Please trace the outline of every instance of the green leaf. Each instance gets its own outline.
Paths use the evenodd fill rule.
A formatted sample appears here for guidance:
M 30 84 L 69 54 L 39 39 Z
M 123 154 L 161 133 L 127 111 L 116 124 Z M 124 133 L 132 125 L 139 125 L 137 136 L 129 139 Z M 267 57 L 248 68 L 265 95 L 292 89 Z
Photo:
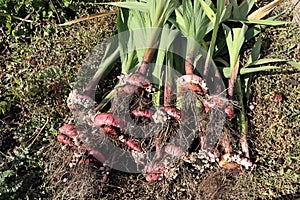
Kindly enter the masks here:
M 167 52 L 169 52 L 170 49 L 178 34 L 178 31 L 171 30 L 168 24 L 165 24 L 164 29 L 163 27 L 160 39 L 160 43 L 158 48 L 156 60 L 155 64 L 156 64 L 154 69 L 153 72 L 154 78 L 155 78 L 159 79 L 161 75 L 161 69 L 165 59 Z
M 178 0 L 166 0 L 160 1 L 152 0 L 150 3 L 150 17 L 152 21 L 152 26 L 155 27 L 163 27 L 163 26 L 167 21 L 171 15 L 178 6 Z
M 245 42 L 247 42 L 251 39 L 260 34 L 261 32 L 265 27 L 264 25 L 254 25 L 254 26 L 248 29 L 245 35 Z
M 221 22 L 225 21 L 231 17 L 233 7 L 233 3 L 231 1 L 230 4 L 225 6 L 225 10 L 224 8 L 221 16 L 221 20 L 220 20 Z
M 205 44 L 204 37 L 209 33 L 210 33 L 213 28 L 213 24 L 208 17 L 205 12 L 199 1 L 200 0 L 194 0 L 194 2 L 192 1 L 183 1 L 181 6 L 177 7 L 175 11 L 176 21 L 175 21 L 171 18 L 169 21 L 174 24 L 175 27 L 179 29 L 184 36 L 193 38 L 195 40 L 203 46 L 207 48 L 206 42 Z M 208 4 L 204 3 L 209 6 L 212 3 Z
M 234 28 L 232 29 L 233 33 L 233 39 L 234 51 L 237 58 L 238 56 L 239 52 L 241 48 L 244 43 L 245 38 L 245 34 L 247 30 L 248 27 L 247 26 L 243 24 L 242 28 Z
M 235 89 L 237 97 L 238 97 L 238 101 L 241 107 L 240 113 L 239 111 L 237 114 L 239 127 L 240 133 L 241 133 L 242 137 L 246 137 L 248 132 L 248 122 L 246 113 L 245 108 L 244 101 L 244 95 L 242 91 L 242 83 L 241 78 L 239 75 L 237 78 L 236 85 Z M 242 147 L 242 151 L 245 153 L 246 157 L 249 157 L 249 152 L 248 147 Z
M 241 16 L 241 18 L 246 18 L 246 17 L 252 8 L 255 2 L 255 0 L 245 0 L 247 1 L 243 1 L 240 5 L 239 8 Z
M 118 40 L 114 40 L 107 44 L 103 57 L 97 71 L 93 77 L 85 86 L 85 92 L 90 93 L 97 86 L 100 79 L 105 77 L 111 70 L 114 66 L 114 64 L 117 60 L 119 57 L 120 52 L 120 48 L 117 43 L 118 43 Z M 98 62 L 95 62 L 93 59 L 96 56 L 100 54 L 97 54 L 97 51 L 93 51 L 95 52 L 91 52 L 91 53 L 86 63 L 89 63 L 90 66 L 90 64 L 88 61 L 90 59 L 94 61 L 91 61 L 92 64 L 98 64 Z M 96 50 L 99 50 L 100 46 L 97 46 L 98 49 Z
M 257 72 L 270 70 L 275 69 L 279 69 L 279 67 L 275 66 L 259 66 L 261 67 L 248 68 L 244 68 L 240 69 L 240 73 L 238 74 L 244 75 L 246 74 L 253 73 Z M 230 78 L 230 68 L 228 67 L 222 67 L 224 68 L 219 68 L 219 70 L 223 75 L 226 78 Z
M 19 81 L 20 80 L 15 77 L 13 77 L 14 80 L 16 84 L 21 85 L 21 82 Z
M 300 62 L 290 61 L 288 61 L 287 64 L 289 64 L 294 67 L 296 67 L 299 71 L 300 69 Z
M 213 32 L 212 34 L 210 46 L 208 52 L 208 56 L 213 56 L 214 51 L 215 51 L 216 46 L 217 32 L 218 34 L 219 25 L 221 21 L 220 21 L 222 17 L 221 18 L 222 13 L 225 13 L 225 0 L 219 0 L 217 3 L 217 10 L 215 23 L 213 23 L 214 25 Z
M 157 52 L 157 55 L 155 65 L 155 69 L 153 70 L 153 74 L 155 78 L 159 79 L 160 77 L 161 68 L 164 64 L 164 62 L 167 51 L 160 48 L 159 49 Z
M 177 9 L 175 9 L 176 21 L 176 22 L 180 28 L 178 29 L 183 30 L 185 31 L 183 32 L 187 32 L 184 30 L 186 30 L 186 26 L 184 18 L 181 11 L 182 9 L 182 7 L 181 7 Z M 184 33 L 183 33 L 183 34 L 187 35 Z
M 259 56 L 261 50 L 262 40 L 260 36 L 259 36 L 256 41 L 254 45 L 250 56 L 247 62 L 246 66 L 247 66 L 257 60 Z
M 282 21 L 271 20 L 265 19 L 267 20 L 263 20 L 247 19 L 249 20 L 245 19 L 233 18 L 235 19 L 228 19 L 228 21 L 236 22 L 240 22 L 249 24 L 253 24 L 268 25 L 276 26 L 281 25 L 286 25 L 291 23 L 292 22 Z
M 107 94 L 97 106 L 95 109 L 96 111 L 104 109 L 104 108 L 113 98 L 115 93 L 115 89 L 112 90 L 108 93 L 110 94 Z
M 243 89 L 243 93 L 245 94 L 247 100 L 249 100 L 250 96 L 250 90 L 253 77 L 253 74 L 247 74 L 243 76 L 242 79 L 244 83 L 243 85 L 244 85 Z
M 222 24 L 226 40 L 227 45 L 228 47 L 228 49 L 231 53 L 234 49 L 233 48 L 233 42 L 232 42 L 233 40 L 231 32 L 231 30 L 227 25 L 223 24 Z
M 220 57 L 216 57 L 215 59 L 214 57 L 214 62 L 217 62 L 221 63 L 225 66 L 229 66 L 229 63 L 224 59 Z
M 126 2 L 113 2 L 105 3 L 101 3 L 99 4 L 103 4 L 115 6 L 123 8 L 126 8 L 131 10 L 135 10 L 143 12 L 149 12 L 150 10 L 150 8 L 149 3 L 145 3 L 134 1 L 135 2 L 128 1 Z
M 216 18 L 216 13 L 211 9 L 207 3 L 202 0 L 199 0 L 200 3 L 203 9 L 207 16 L 213 24 L 215 24 Z
M 221 67 L 223 68 L 219 68 L 219 70 L 221 73 L 221 75 L 222 73 L 225 78 L 230 78 L 230 67 Z
M 268 58 L 264 59 L 260 59 L 253 62 L 247 65 L 246 66 L 246 67 L 250 66 L 259 65 L 271 63 L 278 62 L 285 62 L 287 61 L 283 59 L 271 58 Z
M 128 23 L 127 25 L 128 21 L 129 14 L 128 10 L 123 9 L 119 9 L 117 19 L 117 23 L 118 33 L 128 30 Z
M 241 14 L 240 13 L 240 9 L 239 8 L 236 0 L 234 0 L 233 3 L 233 17 L 236 18 L 242 18 Z
M 128 37 L 125 37 L 128 35 L 123 34 L 119 34 L 129 29 L 127 24 L 128 18 L 128 14 L 129 16 L 128 10 L 123 9 L 119 9 L 117 18 L 117 22 L 118 34 L 119 32 L 118 37 L 120 44 L 120 57 L 122 64 L 122 66 L 125 61 L 126 57 L 126 55 L 124 55 L 125 47 L 125 41 L 128 41 Z
M 224 30 L 225 36 L 230 58 L 230 67 L 232 71 L 234 67 L 235 66 L 238 59 L 239 53 L 241 48 L 244 43 L 245 38 L 245 34 L 247 30 L 248 27 L 244 24 L 243 24 L 242 28 L 232 28 L 232 30 L 227 26 L 224 24 L 222 24 Z
M 259 34 L 263 30 L 266 28 L 266 25 L 262 25 L 259 24 L 255 25 L 249 29 L 247 30 L 246 35 L 246 42 L 248 41 Z M 273 16 L 266 19 L 269 20 L 274 21 L 275 18 L 276 20 L 277 16 Z
M 242 75 L 252 73 L 263 71 L 271 70 L 275 69 L 279 69 L 279 67 L 275 66 L 259 66 L 261 67 L 249 68 L 243 68 L 240 70 L 240 74 Z

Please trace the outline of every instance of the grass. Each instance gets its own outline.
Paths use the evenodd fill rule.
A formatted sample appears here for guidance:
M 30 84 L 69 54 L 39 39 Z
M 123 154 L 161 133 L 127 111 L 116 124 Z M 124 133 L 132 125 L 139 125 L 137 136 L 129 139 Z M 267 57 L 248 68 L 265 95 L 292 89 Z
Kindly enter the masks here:
M 114 199 L 118 198 L 127 199 L 135 198 L 140 199 L 250 199 L 295 199 L 300 191 L 300 154 L 300 93 L 300 72 L 283 65 L 281 70 L 256 74 L 251 89 L 250 103 L 254 105 L 254 111 L 249 110 L 250 122 L 249 140 L 251 155 L 257 165 L 255 171 L 238 174 L 215 169 L 205 174 L 200 174 L 190 166 L 184 163 L 178 163 L 178 177 L 172 181 L 165 180 L 153 183 L 146 183 L 143 176 L 138 174 L 126 174 L 116 171 L 112 171 L 109 181 L 101 184 L 98 172 L 87 168 L 79 168 L 70 170 L 67 166 L 71 158 L 70 152 L 61 149 L 61 145 L 56 141 L 57 129 L 71 117 L 66 105 L 66 98 L 71 89 L 78 69 L 90 50 L 104 39 L 110 36 L 115 30 L 115 16 L 108 18 L 96 19 L 71 26 L 64 29 L 55 27 L 55 32 L 46 37 L 42 32 L 26 39 L 30 42 L 18 41 L 3 37 L 0 48 L 2 52 L 0 74 L 0 103 L 2 112 L 0 122 L 0 199 L 33 199 L 37 198 L 52 199 L 93 199 Z M 299 60 L 300 50 L 300 27 L 286 26 L 285 27 L 267 28 L 263 36 L 263 52 L 261 57 L 273 57 Z M 289 4 L 285 2 L 276 12 L 282 11 Z M 112 87 L 112 82 L 103 81 L 103 85 Z M 291 19 L 290 14 L 282 16 L 286 19 Z
M 43 178 L 47 175 L 46 170 L 47 163 L 44 159 L 45 154 L 56 142 L 57 129 L 70 117 L 66 103 L 66 99 L 70 91 L 77 72 L 81 64 L 88 53 L 93 47 L 111 35 L 115 30 L 115 17 L 99 19 L 73 26 L 68 29 L 56 28 L 55 33 L 48 36 L 43 36 L 43 34 L 38 34 L 27 39 L 28 42 L 10 40 L 3 35 L 1 44 L 2 56 L 0 73 L 1 85 L 0 99 L 2 112 L 0 121 L 1 155 L 1 178 L 6 176 L 5 181 L 0 184 L 0 199 L 5 198 L 12 198 L 16 197 L 23 198 L 27 196 L 31 199 L 47 194 L 46 188 L 40 188 L 43 183 Z M 8 170 L 11 172 L 8 176 L 2 173 Z
M 255 105 L 255 109 L 250 113 L 251 117 L 251 129 L 249 135 L 252 153 L 257 165 L 257 170 L 237 178 L 237 182 L 232 193 L 235 194 L 237 193 L 239 197 L 247 197 L 258 198 L 268 198 L 291 197 L 300 190 L 299 185 L 300 178 L 299 173 L 299 154 L 300 150 L 299 137 L 299 126 L 300 122 L 299 113 L 299 105 L 300 101 L 299 92 L 299 85 L 293 85 L 291 81 L 295 80 L 299 82 L 299 73 L 292 70 L 281 70 L 278 72 L 259 75 L 256 77 L 252 87 L 252 95 L 251 102 Z M 284 97 L 280 101 L 275 97 L 278 93 Z

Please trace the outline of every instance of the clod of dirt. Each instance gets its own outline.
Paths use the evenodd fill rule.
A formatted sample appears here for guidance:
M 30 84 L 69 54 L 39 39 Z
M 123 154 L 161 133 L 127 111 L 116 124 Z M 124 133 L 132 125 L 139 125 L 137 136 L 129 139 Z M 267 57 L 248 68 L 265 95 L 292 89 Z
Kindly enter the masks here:
M 273 95 L 274 101 L 275 102 L 281 102 L 283 99 L 283 95 L 281 93 L 275 92 L 274 93 L 274 97 Z

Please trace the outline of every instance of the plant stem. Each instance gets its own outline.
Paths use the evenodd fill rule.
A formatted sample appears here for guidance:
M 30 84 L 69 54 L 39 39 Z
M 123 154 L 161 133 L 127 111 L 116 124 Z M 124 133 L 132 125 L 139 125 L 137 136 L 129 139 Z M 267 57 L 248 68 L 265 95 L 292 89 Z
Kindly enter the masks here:
M 236 82 L 236 93 L 238 97 L 238 100 L 241 106 L 241 110 L 238 115 L 240 131 L 242 135 L 240 139 L 240 140 L 242 151 L 248 159 L 249 157 L 249 149 L 247 140 L 248 124 L 243 100 L 243 96 L 240 76 L 238 74 Z
M 158 45 L 153 45 L 153 47 L 151 48 L 146 49 L 143 59 L 142 58 L 142 63 L 140 67 L 139 72 L 144 75 L 145 75 L 147 69 L 150 61 L 151 61 L 152 58 L 156 49 L 155 47 Z
M 106 76 L 110 70 L 109 70 L 113 65 L 116 59 L 117 59 L 120 52 L 119 48 L 115 49 L 115 45 L 110 45 L 106 51 L 105 54 L 107 55 L 104 55 L 100 65 L 97 71 L 92 79 L 88 84 L 85 89 L 85 95 L 90 96 L 91 96 L 94 91 L 96 90 L 96 86 L 97 86 L 101 78 Z M 91 57 L 96 56 L 97 54 L 95 55 L 91 55 Z
M 153 1 L 151 5 L 154 10 L 152 10 L 154 14 L 152 20 L 152 27 L 155 28 L 162 28 L 168 19 L 175 9 L 177 5 L 177 0 L 166 0 L 162 1 Z M 161 34 L 161 30 L 159 29 L 154 29 L 153 32 L 152 37 L 150 40 L 150 48 L 146 49 L 139 72 L 142 74 L 145 74 L 148 67 L 148 63 L 150 62 L 157 47 L 159 42 L 159 38 Z M 151 8 L 150 11 L 151 13 Z M 150 17 L 151 19 L 151 14 Z
M 185 69 L 186 75 L 193 75 L 193 67 L 194 69 L 192 62 L 193 64 L 194 57 L 192 52 L 191 52 L 187 54 L 185 64 Z
M 194 67 L 195 56 L 195 52 L 198 52 L 199 48 L 200 47 L 196 45 L 194 41 L 190 41 L 188 38 L 186 50 L 187 53 L 185 59 L 185 71 L 186 75 L 193 75 Z
M 232 100 L 233 99 L 235 83 L 237 82 L 237 78 L 239 70 L 240 56 L 238 56 L 237 60 L 232 70 L 231 71 L 230 77 L 228 81 L 228 95 L 230 100 Z M 241 93 L 242 95 L 242 90 Z
M 164 107 L 168 107 L 175 106 L 172 103 L 172 92 L 173 84 L 172 80 L 171 71 L 169 67 L 167 67 L 166 70 L 165 79 L 164 96 Z M 168 53 L 169 57 L 172 58 L 172 59 L 168 59 L 168 65 L 171 66 L 173 65 L 173 61 L 173 57 L 171 53 Z
M 121 73 L 123 74 L 129 72 L 129 70 L 130 70 L 133 65 L 134 67 L 134 57 L 136 53 L 134 52 L 130 52 L 129 54 L 128 52 L 128 57 L 127 62 L 122 62 L 122 65 Z M 126 65 L 123 64 L 124 63 L 126 63 Z
M 99 103 L 95 109 L 95 111 L 102 110 L 113 97 L 115 93 L 115 90 L 113 90 L 107 95 L 106 95 L 104 99 Z

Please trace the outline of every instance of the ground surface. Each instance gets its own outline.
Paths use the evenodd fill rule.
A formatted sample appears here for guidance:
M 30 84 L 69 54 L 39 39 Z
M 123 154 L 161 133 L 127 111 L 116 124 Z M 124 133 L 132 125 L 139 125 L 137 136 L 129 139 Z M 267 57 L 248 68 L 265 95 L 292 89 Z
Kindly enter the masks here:
M 92 20 L 64 28 L 54 26 L 55 32 L 49 36 L 42 33 L 25 39 L 12 40 L 3 35 L 1 44 L 0 71 L 0 97 L 1 109 L 5 111 L 1 114 L 0 127 L 0 199 L 39 199 L 159 199 L 295 199 L 299 197 L 300 187 L 300 85 L 300 72 L 285 65 L 278 65 L 283 69 L 270 72 L 261 73 L 254 75 L 249 104 L 254 106 L 253 110 L 248 110 L 250 121 L 249 139 L 252 160 L 257 164 L 257 168 L 252 172 L 244 171 L 238 173 L 225 171 L 217 168 L 204 174 L 199 174 L 191 170 L 190 166 L 179 162 L 179 176 L 173 181 L 164 180 L 153 183 L 147 183 L 143 175 L 137 174 L 126 174 L 113 170 L 108 182 L 102 183 L 96 170 L 85 168 L 69 169 L 68 165 L 71 158 L 70 152 L 61 149 L 61 145 L 56 141 L 57 129 L 71 117 L 66 105 L 66 98 L 70 91 L 78 69 L 90 50 L 104 39 L 113 34 L 115 30 L 115 15 L 104 18 Z M 263 51 L 261 57 L 275 57 L 300 61 L 300 27 L 290 23 L 286 26 L 267 28 L 263 36 Z M 290 3 L 286 0 L 281 7 L 274 12 L 286 11 L 282 18 L 292 21 L 293 16 L 289 9 Z M 109 91 L 113 86 L 114 79 L 109 79 L 102 82 L 106 89 L 101 92 L 100 96 Z

